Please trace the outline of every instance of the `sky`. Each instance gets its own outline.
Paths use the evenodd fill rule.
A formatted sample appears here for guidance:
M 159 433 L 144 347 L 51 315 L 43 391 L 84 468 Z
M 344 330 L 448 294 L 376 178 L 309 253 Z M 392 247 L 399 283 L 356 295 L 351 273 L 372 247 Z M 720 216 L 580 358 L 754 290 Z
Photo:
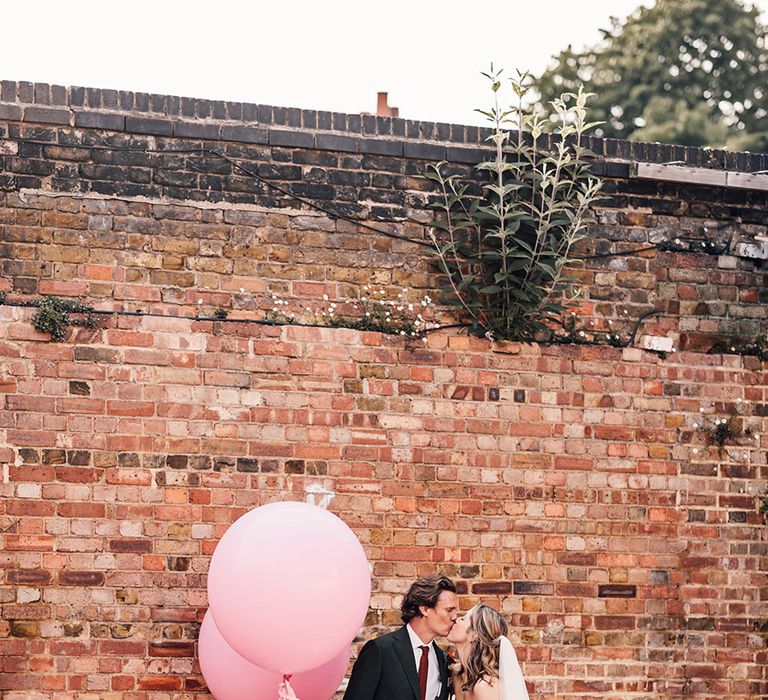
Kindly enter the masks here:
M 473 108 L 488 106 L 489 90 L 480 74 L 493 63 L 511 73 L 517 69 L 540 73 L 560 50 L 571 44 L 578 49 L 595 43 L 613 15 L 623 19 L 642 4 L 651 5 L 654 0 L 505 0 L 378 0 L 285 0 L 273 2 L 254 0 L 184 0 L 135 0 L 126 4 L 109 0 L 31 0 L 2 4 L 3 37 L 0 41 L 0 79 L 116 89 L 356 113 L 375 111 L 377 91 L 389 92 L 389 101 L 405 118 L 471 124 L 483 123 Z M 768 0 L 756 0 L 765 20 Z

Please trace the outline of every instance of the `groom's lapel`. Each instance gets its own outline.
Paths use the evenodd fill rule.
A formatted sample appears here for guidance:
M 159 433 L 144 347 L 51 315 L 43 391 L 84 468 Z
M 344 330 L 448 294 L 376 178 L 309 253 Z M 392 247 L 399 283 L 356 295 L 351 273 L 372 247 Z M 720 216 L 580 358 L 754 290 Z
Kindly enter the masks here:
M 409 682 L 416 698 L 420 698 L 420 691 L 418 683 L 418 676 L 416 671 L 415 660 L 407 629 L 404 625 L 401 629 L 396 631 L 394 635 L 394 646 L 398 659 Z

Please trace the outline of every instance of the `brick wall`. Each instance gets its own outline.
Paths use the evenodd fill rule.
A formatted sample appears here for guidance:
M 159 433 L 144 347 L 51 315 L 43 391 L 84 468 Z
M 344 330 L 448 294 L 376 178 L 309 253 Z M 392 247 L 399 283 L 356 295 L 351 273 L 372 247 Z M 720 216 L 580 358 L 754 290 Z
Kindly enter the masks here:
M 371 283 L 393 295 L 405 286 L 415 299 L 439 286 L 420 241 L 429 187 L 420 175 L 429 161 L 446 157 L 468 173 L 484 134 L 467 127 L 4 81 L 0 85 L 0 290 L 8 295 L 0 310 L 0 544 L 0 688 L 7 698 L 205 698 L 195 654 L 209 555 L 229 523 L 254 505 L 287 498 L 324 503 L 355 529 L 374 567 L 374 595 L 361 641 L 396 624 L 399 596 L 418 573 L 438 569 L 458 579 L 465 607 L 481 599 L 504 610 L 536 699 L 757 698 L 768 696 L 766 665 L 768 545 L 756 498 L 767 489 L 765 364 L 753 356 L 706 354 L 714 339 L 754 338 L 766 320 L 764 268 L 739 256 L 657 252 L 590 259 L 579 273 L 585 285 L 584 323 L 629 336 L 640 313 L 656 310 L 637 335 L 671 337 L 677 350 L 665 358 L 637 347 L 496 345 L 448 330 L 432 333 L 426 345 L 372 332 L 258 324 L 276 292 L 297 310 L 323 307 L 323 294 L 345 306 Z M 745 171 L 763 169 L 765 156 L 596 140 L 607 191 L 587 254 L 613 253 L 680 236 L 753 242 L 768 224 L 765 192 L 642 181 L 632 177 L 632 160 L 673 160 Z M 32 309 L 19 305 L 41 295 L 80 297 L 106 313 L 98 329 L 73 329 L 61 344 L 31 328 Z M 700 429 L 735 411 L 742 433 L 722 450 L 706 446 Z M 411 242 L 376 234 L 368 226 L 406 237 Z

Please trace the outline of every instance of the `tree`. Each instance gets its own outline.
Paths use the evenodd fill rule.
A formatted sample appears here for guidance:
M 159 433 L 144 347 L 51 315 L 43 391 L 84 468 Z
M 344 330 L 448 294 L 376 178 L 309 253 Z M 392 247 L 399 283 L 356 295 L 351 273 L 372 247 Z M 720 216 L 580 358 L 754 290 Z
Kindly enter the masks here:
M 694 145 L 725 146 L 734 150 L 768 150 L 768 90 L 764 72 L 768 67 L 767 35 L 754 7 L 747 8 L 738 0 L 659 0 L 650 8 L 641 7 L 623 22 L 613 17 L 611 29 L 602 30 L 603 38 L 599 45 L 579 53 L 569 47 L 555 57 L 556 63 L 533 81 L 539 95 L 538 110 L 565 91 L 576 92 L 580 84 L 596 95 L 591 102 L 591 117 L 605 122 L 600 128 L 601 136 Z

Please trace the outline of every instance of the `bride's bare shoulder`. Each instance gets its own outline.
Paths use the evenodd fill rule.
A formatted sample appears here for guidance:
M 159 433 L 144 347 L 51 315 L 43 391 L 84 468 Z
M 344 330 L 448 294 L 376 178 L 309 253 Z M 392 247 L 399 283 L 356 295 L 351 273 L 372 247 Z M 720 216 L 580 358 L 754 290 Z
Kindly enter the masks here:
M 473 696 L 474 700 L 500 700 L 501 694 L 498 679 L 489 679 L 491 680 L 482 679 L 478 681 L 473 690 Z

